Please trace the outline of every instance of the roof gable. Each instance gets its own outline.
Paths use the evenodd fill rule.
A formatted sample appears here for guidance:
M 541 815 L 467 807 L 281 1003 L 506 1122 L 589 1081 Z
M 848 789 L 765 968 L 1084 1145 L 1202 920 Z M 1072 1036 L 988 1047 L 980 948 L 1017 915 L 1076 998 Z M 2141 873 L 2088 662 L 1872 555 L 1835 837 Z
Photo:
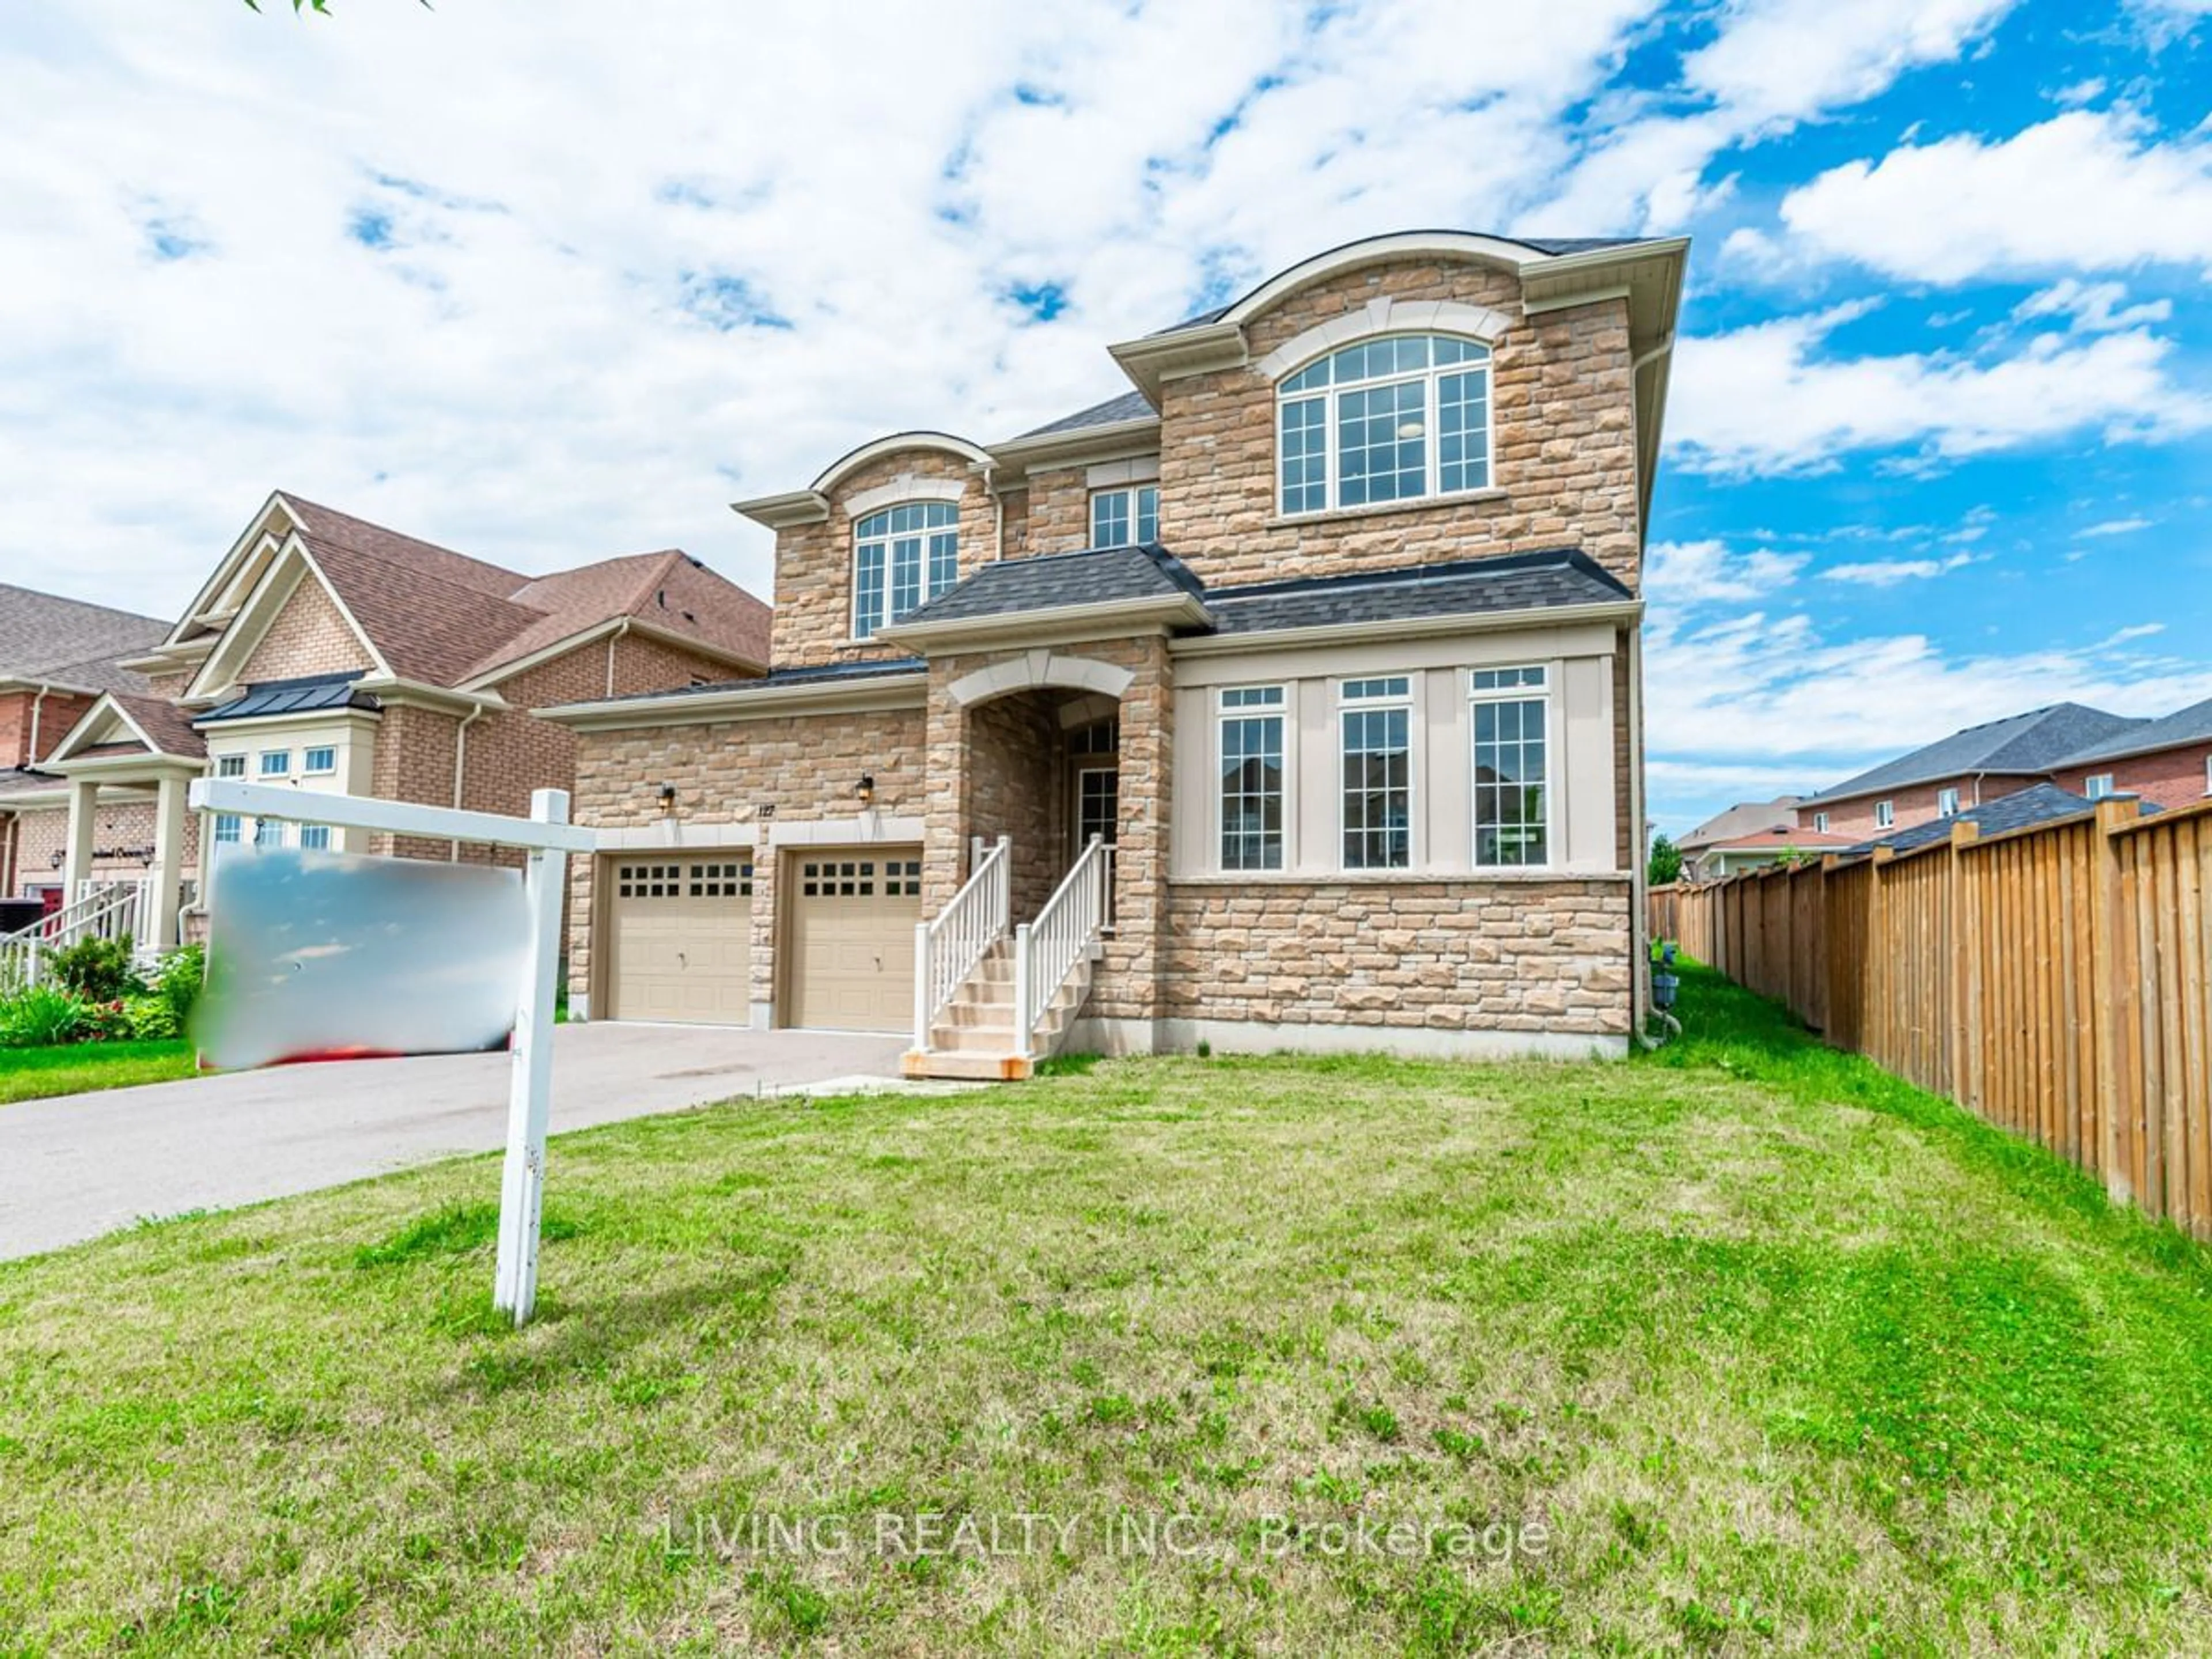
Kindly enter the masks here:
M 2069 753 L 2054 764 L 2069 767 L 2154 752 L 2166 749 L 2212 744 L 2212 697 L 2163 717 L 2135 724 L 2118 734 L 2093 742 L 2088 747 Z

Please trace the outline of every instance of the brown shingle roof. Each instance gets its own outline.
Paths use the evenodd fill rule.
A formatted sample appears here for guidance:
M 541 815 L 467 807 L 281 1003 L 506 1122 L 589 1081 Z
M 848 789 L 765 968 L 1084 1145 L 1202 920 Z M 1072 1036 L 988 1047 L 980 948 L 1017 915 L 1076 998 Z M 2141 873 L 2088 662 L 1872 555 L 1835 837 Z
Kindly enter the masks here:
M 162 754 L 202 757 L 206 752 L 204 737 L 191 725 L 188 712 L 164 698 L 121 693 L 111 693 L 112 699 L 150 739 Z
M 444 686 L 466 684 L 609 620 L 629 615 L 696 640 L 708 650 L 763 665 L 769 655 L 769 607 L 677 550 L 623 556 L 532 579 L 285 494 L 309 550 L 361 627 L 395 674 Z

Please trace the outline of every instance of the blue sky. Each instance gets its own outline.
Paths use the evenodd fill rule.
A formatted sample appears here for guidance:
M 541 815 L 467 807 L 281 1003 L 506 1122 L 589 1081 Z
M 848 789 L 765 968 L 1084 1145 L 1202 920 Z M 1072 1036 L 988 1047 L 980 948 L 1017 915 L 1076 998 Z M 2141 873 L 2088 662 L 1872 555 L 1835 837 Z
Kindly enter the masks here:
M 278 486 L 526 569 L 677 544 L 765 594 L 769 546 L 726 502 L 799 483 L 852 442 L 908 424 L 1000 438 L 1121 388 L 1103 345 L 1162 325 L 1323 246 L 1414 225 L 1555 234 L 1686 233 L 1696 239 L 1651 536 L 1649 690 L 1654 814 L 1676 830 L 1729 800 L 1818 785 L 1958 726 L 2068 696 L 2148 714 L 2212 693 L 2212 331 L 2202 301 L 2212 251 L 2212 0 L 1747 0 L 1692 6 L 1577 0 L 1510 9 L 1435 3 L 970 4 L 622 9 L 586 0 L 444 0 L 438 9 L 359 0 L 320 20 L 208 0 L 135 8 L 0 0 L 0 570 L 7 579 L 164 613 L 179 606 L 269 489 Z

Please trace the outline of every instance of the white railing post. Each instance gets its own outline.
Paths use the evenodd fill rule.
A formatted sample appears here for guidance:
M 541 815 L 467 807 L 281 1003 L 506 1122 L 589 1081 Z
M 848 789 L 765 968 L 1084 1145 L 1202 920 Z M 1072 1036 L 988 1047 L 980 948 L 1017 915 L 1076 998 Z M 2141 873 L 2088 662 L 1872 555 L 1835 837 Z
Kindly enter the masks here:
M 930 929 L 928 922 L 917 922 L 915 928 L 915 1048 L 917 1053 L 929 1052 L 930 1025 L 933 1012 L 929 1005 L 932 993 L 932 953 L 930 948 Z
M 510 1314 L 518 1327 L 528 1322 L 534 1307 L 550 1098 L 551 1051 L 567 854 L 557 848 L 530 850 L 525 881 L 531 917 L 529 953 L 518 998 L 511 1064 L 508 1137 L 503 1174 L 495 1297 L 495 1308 Z M 560 789 L 533 790 L 531 817 L 540 823 L 567 823 L 569 796 Z
M 1032 925 L 1024 922 L 1016 929 L 1015 981 L 1014 1004 L 1016 1015 L 1013 1039 L 1015 1057 L 1029 1059 L 1032 1044 L 1032 1019 L 1030 1013 L 1031 978 L 1033 969 L 1031 952 Z

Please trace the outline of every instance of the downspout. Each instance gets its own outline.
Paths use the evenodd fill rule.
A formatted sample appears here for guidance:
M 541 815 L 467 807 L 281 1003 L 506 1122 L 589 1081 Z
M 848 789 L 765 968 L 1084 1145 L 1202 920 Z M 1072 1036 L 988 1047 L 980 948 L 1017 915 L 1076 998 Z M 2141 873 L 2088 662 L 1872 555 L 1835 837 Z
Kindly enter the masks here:
M 40 758 L 40 745 L 43 703 L 52 690 L 51 684 L 41 682 L 33 702 L 28 740 L 22 764 L 27 768 L 35 768 Z
M 1632 830 L 1632 1007 L 1634 1037 L 1649 1047 L 1645 1027 L 1650 1006 L 1649 860 L 1645 820 L 1641 646 L 1641 620 L 1626 634 L 1631 757 L 1630 801 Z M 1632 361 L 1632 414 L 1641 421 L 1638 388 L 1644 369 L 1672 351 L 1676 336 L 1673 329 Z M 1639 490 L 1639 595 L 1644 537 L 1649 532 Z
M 479 702 L 459 724 L 456 734 L 455 776 L 452 805 L 454 811 L 462 810 L 464 791 L 468 728 L 484 713 L 484 706 Z M 458 862 L 459 842 L 457 839 L 449 843 L 449 861 Z
M 609 635 L 606 657 L 605 696 L 611 700 L 615 696 L 617 650 L 617 642 L 630 630 L 632 617 L 625 616 L 619 620 L 616 629 Z
M 1630 809 L 1633 830 L 1632 841 L 1632 1012 L 1634 1034 L 1641 1042 L 1644 1036 L 1650 1004 L 1649 859 L 1644 818 L 1644 775 L 1640 624 L 1627 632 L 1627 671 L 1629 675 Z
M 993 501 L 994 516 L 993 562 L 1004 560 L 1004 496 L 996 490 L 994 483 L 995 462 L 987 462 L 981 466 L 984 485 Z

